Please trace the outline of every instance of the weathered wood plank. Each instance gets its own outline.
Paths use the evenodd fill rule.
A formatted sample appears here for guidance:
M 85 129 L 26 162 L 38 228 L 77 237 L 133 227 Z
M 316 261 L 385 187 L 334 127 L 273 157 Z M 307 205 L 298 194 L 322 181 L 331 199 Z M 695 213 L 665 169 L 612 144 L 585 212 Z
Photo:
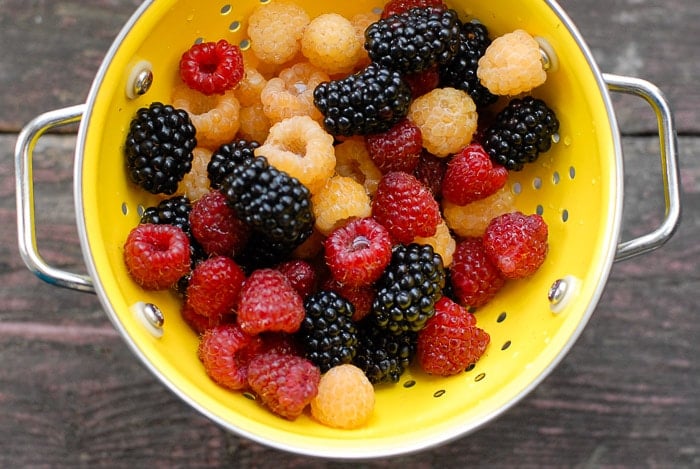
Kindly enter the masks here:
M 367 463 L 359 467 L 482 467 L 696 467 L 700 462 L 700 363 L 696 359 L 700 327 L 695 319 L 699 307 L 696 235 L 700 208 L 700 162 L 687 158 L 682 166 L 685 218 L 677 235 L 661 250 L 614 266 L 604 294 L 593 317 L 571 352 L 545 382 L 513 409 L 478 432 L 440 448 L 415 455 Z M 0 187 L 4 196 L 0 201 L 0 296 L 3 302 L 0 323 L 0 467 L 283 467 L 357 467 L 282 453 L 239 438 L 217 427 L 181 402 L 143 368 L 111 326 L 94 296 L 57 289 L 38 281 L 25 268 L 17 256 L 13 217 L 11 149 L 14 137 L 0 136 Z M 48 136 L 41 140 L 37 164 L 37 206 L 52 202 L 57 213 L 39 228 L 48 258 L 70 268 L 80 268 L 79 247 L 69 234 L 73 227 L 70 190 L 73 136 Z M 650 229 L 655 220 L 643 216 L 661 206 L 653 189 L 657 150 L 654 139 L 625 139 L 625 146 L 637 164 L 628 164 L 626 230 L 630 235 Z M 681 138 L 680 146 L 687 155 L 700 152 L 700 138 Z M 61 245 L 68 254 L 59 255 Z

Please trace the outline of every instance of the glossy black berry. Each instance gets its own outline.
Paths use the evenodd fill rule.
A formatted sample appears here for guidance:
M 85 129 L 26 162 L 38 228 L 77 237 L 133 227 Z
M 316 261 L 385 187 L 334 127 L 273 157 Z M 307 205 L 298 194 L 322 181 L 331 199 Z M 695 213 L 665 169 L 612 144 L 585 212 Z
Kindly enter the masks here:
M 445 283 L 445 271 L 441 256 L 434 252 L 430 245 L 408 244 L 410 245 L 397 245 L 392 252 L 392 259 L 377 283 L 377 293 L 371 309 L 371 317 L 375 325 L 394 334 L 401 334 L 408 331 L 419 332 L 425 325 L 427 320 L 435 314 L 435 304 L 442 296 Z
M 382 66 L 405 73 L 421 72 L 437 65 L 446 63 L 451 60 L 458 51 L 460 40 L 460 29 L 461 23 L 455 10 L 441 8 L 413 8 L 405 12 L 387 17 L 372 24 L 365 30 L 365 47 L 372 61 Z
M 377 328 L 370 322 L 364 322 L 359 325 L 359 337 L 357 349 L 353 364 L 363 371 L 371 383 L 376 384 L 398 382 L 401 376 L 408 367 L 416 354 L 417 333 L 411 331 L 400 334 L 393 334 L 385 330 Z
M 407 115 L 411 99 L 411 90 L 399 72 L 390 70 L 375 64 L 371 64 L 363 70 L 345 78 L 319 84 L 314 91 L 314 103 L 324 116 L 323 121 L 324 128 L 332 135 L 341 136 L 363 135 L 383 132 L 389 129 Z
M 528 163 L 536 161 L 541 153 L 548 151 L 552 144 L 552 137 L 559 131 L 559 122 L 554 111 L 547 106 L 543 100 L 529 96 L 514 99 L 497 115 L 493 124 L 485 131 L 483 145 L 493 162 L 501 165 L 512 171 L 519 171 Z
M 304 348 L 306 357 L 320 368 L 322 373 L 337 365 L 351 363 L 356 353 L 358 339 L 356 324 L 351 320 L 354 310 L 351 303 L 333 291 L 322 290 L 307 297 L 304 302 L 305 316 L 298 333 L 301 343 Z
M 232 173 L 235 167 L 254 157 L 254 150 L 260 146 L 258 142 L 250 140 L 238 139 L 220 146 L 217 150 L 213 152 L 210 161 L 207 166 L 207 172 L 211 189 L 219 189 L 225 178 Z
M 296 179 L 270 165 L 264 156 L 258 156 L 237 165 L 231 174 L 225 178 L 221 186 L 221 190 L 230 205 L 243 220 L 255 231 L 250 240 L 257 239 L 256 243 L 260 244 L 276 256 L 282 256 L 290 252 L 311 235 L 315 220 L 312 210 L 310 191 Z
M 483 24 L 476 22 L 467 22 L 462 25 L 460 33 L 461 41 L 456 55 L 447 63 L 439 68 L 440 86 L 445 87 L 452 87 L 467 92 L 473 99 L 477 107 L 484 107 L 492 104 L 497 100 L 497 96 L 493 94 L 485 87 L 481 83 L 477 75 L 478 62 L 491 42 L 487 28 Z
M 195 129 L 186 111 L 156 102 L 147 107 L 139 109 L 131 122 L 124 148 L 130 180 L 153 194 L 172 194 L 176 192 L 179 183 L 190 170 L 193 157 L 192 152 L 197 144 Z

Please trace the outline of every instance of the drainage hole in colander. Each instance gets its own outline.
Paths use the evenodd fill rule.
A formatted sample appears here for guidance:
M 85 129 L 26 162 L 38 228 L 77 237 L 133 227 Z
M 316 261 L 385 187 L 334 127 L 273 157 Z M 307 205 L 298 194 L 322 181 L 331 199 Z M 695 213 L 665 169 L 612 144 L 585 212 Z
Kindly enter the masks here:
M 522 186 L 519 182 L 515 182 L 512 187 L 512 191 L 514 195 L 519 195 L 522 191 Z
M 256 396 L 253 393 L 246 391 L 242 393 L 243 397 L 244 397 L 250 400 L 254 401 L 256 400 Z
M 140 203 L 137 207 L 137 213 L 140 219 L 142 217 L 145 211 L 145 207 L 141 204 Z
M 575 167 L 571 166 L 569 169 L 569 175 L 570 179 L 574 179 L 576 175 L 576 172 Z
M 539 177 L 535 177 L 532 182 L 533 188 L 537 190 L 539 190 L 542 186 L 542 179 Z
M 232 8 L 230 4 L 226 4 L 224 5 L 223 5 L 220 11 L 221 13 L 221 15 L 228 15 L 232 10 Z
M 569 213 L 567 209 L 563 209 L 561 216 L 562 222 L 566 223 L 568 221 L 569 217 Z
M 483 371 L 482 373 L 479 373 L 476 377 L 475 375 L 474 381 L 477 382 L 478 382 L 484 379 L 486 375 Z
M 437 391 L 433 394 L 433 397 L 438 398 L 442 396 L 446 393 L 446 390 L 442 389 Z
M 195 45 L 202 44 L 204 42 L 204 38 L 203 37 L 199 37 L 195 39 L 194 43 Z
M 542 205 L 538 204 L 535 211 L 538 215 L 542 216 L 544 212 L 544 207 Z
M 250 48 L 250 40 L 248 39 L 244 39 L 240 41 L 239 45 L 240 49 L 244 51 Z
M 553 175 L 552 176 L 552 183 L 555 185 L 559 184 L 560 180 L 560 175 L 558 171 L 554 171 Z
M 500 314 L 497 319 L 497 323 L 501 323 L 502 322 L 506 319 L 507 315 L 507 314 L 505 311 L 501 313 Z
M 122 202 L 121 209 L 122 214 L 126 216 L 128 213 L 129 212 L 127 203 L 126 202 Z
M 229 31 L 231 32 L 235 32 L 239 30 L 241 26 L 241 25 L 240 21 L 236 21 L 238 20 L 234 21 L 229 25 Z
M 407 380 L 403 385 L 404 388 L 410 388 L 416 385 L 416 381 L 411 379 L 412 380 Z
M 504 351 L 508 349 L 511 345 L 512 342 L 509 340 L 508 340 L 501 346 L 501 350 Z
M 469 372 L 473 370 L 475 368 L 476 364 L 474 363 L 470 364 L 465 370 L 465 372 Z

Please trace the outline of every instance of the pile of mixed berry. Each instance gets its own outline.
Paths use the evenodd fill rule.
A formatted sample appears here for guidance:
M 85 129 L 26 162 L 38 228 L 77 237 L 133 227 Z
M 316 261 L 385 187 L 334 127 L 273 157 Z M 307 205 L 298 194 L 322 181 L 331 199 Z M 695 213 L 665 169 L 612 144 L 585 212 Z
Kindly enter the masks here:
M 363 426 L 373 413 L 375 386 L 396 383 L 409 366 L 440 376 L 456 375 L 475 363 L 486 350 L 490 335 L 477 325 L 478 309 L 490 301 L 506 283 L 530 276 L 542 265 L 548 250 L 548 229 L 541 215 L 517 212 L 507 183 L 510 171 L 518 171 L 549 149 L 559 125 L 556 115 L 543 101 L 527 94 L 546 80 L 536 39 L 519 29 L 491 40 L 486 26 L 472 18 L 461 18 L 440 0 L 391 0 L 380 13 L 363 13 L 350 18 L 328 13 L 312 18 L 298 5 L 277 0 L 260 5 L 248 20 L 249 51 L 224 41 L 197 43 L 183 53 L 170 104 L 154 103 L 133 118 L 124 147 L 130 179 L 144 190 L 161 196 L 161 202 L 147 209 L 124 243 L 124 259 L 131 277 L 145 289 L 171 289 L 182 297 L 181 317 L 200 335 L 198 355 L 206 373 L 222 387 L 253 393 L 261 403 L 280 416 L 293 420 L 309 408 L 313 419 L 341 429 Z

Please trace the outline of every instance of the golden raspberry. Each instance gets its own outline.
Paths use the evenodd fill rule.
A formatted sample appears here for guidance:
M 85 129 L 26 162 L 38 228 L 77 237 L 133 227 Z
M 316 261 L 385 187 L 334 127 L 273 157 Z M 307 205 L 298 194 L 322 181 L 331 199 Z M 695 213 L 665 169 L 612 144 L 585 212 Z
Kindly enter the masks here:
M 331 75 L 336 74 L 346 74 L 352 71 L 357 61 L 360 51 L 363 47 L 364 41 L 359 39 L 351 22 L 339 14 L 330 13 L 320 15 L 312 20 L 305 30 L 301 42 L 301 49 L 304 56 L 308 58 L 309 62 Z
M 375 402 L 374 388 L 361 369 L 351 364 L 346 364 L 333 367 L 320 377 L 317 394 L 311 401 L 311 412 L 313 417 L 323 424 L 335 428 L 352 429 L 361 427 L 369 421 L 373 414 Z
M 438 224 L 436 232 L 432 237 L 417 237 L 412 241 L 418 244 L 428 244 L 432 246 L 434 251 L 441 256 L 444 266 L 448 267 L 451 265 L 456 247 L 456 241 L 452 236 L 449 228 L 444 220 Z
M 314 194 L 324 187 L 326 181 L 333 175 L 336 161 L 333 144 L 333 137 L 329 134 L 315 121 L 308 116 L 295 116 L 284 120 L 272 126 L 266 139 L 262 145 L 255 150 L 255 156 L 265 156 L 271 165 L 297 179 Z
M 545 82 L 547 75 L 542 66 L 539 44 L 530 34 L 523 30 L 519 29 L 497 38 L 490 44 L 478 62 L 477 75 L 483 85 L 492 93 L 498 95 L 516 95 L 529 91 Z
M 172 106 L 186 110 L 196 130 L 196 137 L 198 146 L 214 150 L 224 143 L 230 142 L 235 136 L 240 126 L 239 115 L 240 105 L 235 96 L 234 90 L 229 90 L 225 94 L 208 96 L 192 89 L 181 82 L 173 86 L 172 97 Z
M 369 155 L 363 138 L 359 137 L 354 137 L 346 140 L 335 147 L 336 163 L 336 173 L 342 176 L 351 177 L 364 186 L 365 190 L 369 195 L 373 195 L 376 191 L 382 176 L 381 172 Z
M 363 186 L 352 178 L 336 175 L 329 179 L 321 190 L 312 197 L 313 211 L 316 219 L 315 226 L 318 231 L 326 236 L 346 221 L 356 218 L 365 218 L 371 216 L 371 202 Z
M 489 222 L 494 218 L 499 215 L 516 211 L 515 202 L 515 197 L 508 187 L 504 187 L 488 197 L 475 201 L 463 206 L 456 205 L 443 199 L 442 203 L 443 215 L 448 226 L 460 237 L 479 237 L 483 235 Z
M 253 65 L 246 61 L 244 69 L 245 70 L 243 78 L 235 90 L 235 95 L 242 107 L 246 107 L 261 103 L 260 97 L 261 93 L 267 82 L 265 78 Z
M 470 143 L 473 135 L 476 130 L 478 117 L 475 104 L 471 97 L 466 92 L 449 87 L 435 89 L 415 99 L 409 109 L 408 118 L 420 128 L 423 139 L 423 146 L 429 152 L 438 157 L 444 157 L 457 152 Z
M 355 69 L 359 70 L 371 62 L 368 53 L 364 47 L 365 36 L 364 33 L 368 26 L 380 19 L 380 14 L 373 12 L 363 12 L 355 15 L 349 20 L 355 29 L 356 36 L 362 45 L 356 58 Z
M 248 35 L 251 42 L 251 50 L 261 61 L 273 64 L 282 64 L 292 59 L 300 50 L 300 43 L 304 30 L 311 20 L 305 10 L 296 4 L 276 1 L 264 4 L 258 7 L 249 17 Z
M 263 109 L 263 105 L 261 103 L 250 106 L 241 108 L 239 113 L 240 117 L 240 126 L 238 136 L 247 140 L 252 140 L 258 142 L 264 142 L 269 132 L 271 124 Z
M 193 202 L 197 200 L 204 195 L 210 192 L 210 188 L 207 167 L 208 164 L 211 159 L 212 151 L 208 149 L 200 147 L 196 147 L 193 151 L 193 157 L 191 170 L 183 177 L 178 186 L 177 195 L 183 195 Z
M 296 64 L 281 71 L 278 77 L 271 78 L 262 90 L 261 99 L 266 114 L 273 124 L 290 117 L 304 115 L 309 116 L 318 122 L 322 122 L 323 116 L 314 104 L 313 92 L 316 86 L 322 82 L 330 79 L 327 74 L 310 63 L 306 62 Z

